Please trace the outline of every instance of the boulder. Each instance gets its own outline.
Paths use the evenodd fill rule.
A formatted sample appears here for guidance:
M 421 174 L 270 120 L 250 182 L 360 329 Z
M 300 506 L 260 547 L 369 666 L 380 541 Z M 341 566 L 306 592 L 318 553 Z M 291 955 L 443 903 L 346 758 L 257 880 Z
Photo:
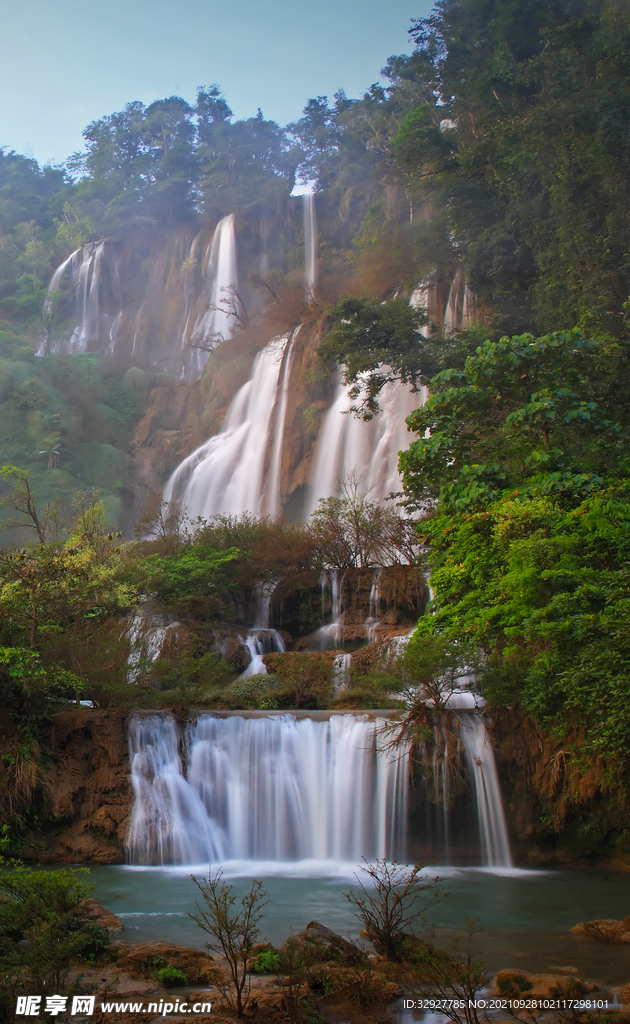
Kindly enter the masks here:
M 617 990 L 615 994 L 618 1002 L 619 1003 L 624 1006 L 630 1005 L 630 983 Z
M 586 994 L 597 990 L 597 985 L 585 982 L 580 979 L 560 974 L 534 974 L 518 969 L 507 969 L 498 972 L 491 994 L 492 996 L 508 998 L 554 998 L 561 994 L 568 994 L 569 988 L 572 997 Z
M 308 944 L 319 961 L 350 962 L 362 959 L 364 955 L 361 949 L 319 922 L 311 921 L 303 931 L 297 933 L 296 938 Z
M 129 949 L 120 950 L 122 956 L 117 957 L 116 965 L 117 969 L 133 976 L 144 978 L 154 976 L 156 972 L 165 967 L 174 967 L 183 971 L 191 985 L 212 983 L 216 970 L 216 964 L 211 956 L 195 948 L 158 940 L 158 941 L 135 944 Z
M 578 923 L 571 930 L 571 934 L 583 935 L 605 944 L 611 943 L 630 944 L 630 917 L 621 920 L 605 919 Z
M 110 910 L 100 905 L 93 900 L 88 898 L 82 901 L 78 908 L 78 915 L 81 920 L 87 921 L 101 926 L 111 933 L 119 932 L 124 930 L 124 926 L 121 920 Z

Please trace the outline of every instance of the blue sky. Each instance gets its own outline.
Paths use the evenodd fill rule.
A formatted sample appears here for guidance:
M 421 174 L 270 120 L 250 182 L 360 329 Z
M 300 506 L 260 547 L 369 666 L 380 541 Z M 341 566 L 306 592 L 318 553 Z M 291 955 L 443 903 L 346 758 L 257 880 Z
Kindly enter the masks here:
M 279 0 L 76 0 L 0 0 L 2 55 L 0 63 L 0 144 L 37 158 L 41 162 L 60 162 L 82 146 L 81 130 L 91 121 L 120 109 L 130 100 L 150 101 L 177 93 L 192 102 L 197 86 L 218 82 L 237 117 L 253 116 L 260 105 L 265 116 L 283 124 L 297 118 L 309 97 L 344 90 L 354 97 L 379 78 L 380 69 L 391 54 L 410 52 L 411 42 L 407 34 L 411 18 L 427 15 L 431 0 L 312 0 L 308 4 Z

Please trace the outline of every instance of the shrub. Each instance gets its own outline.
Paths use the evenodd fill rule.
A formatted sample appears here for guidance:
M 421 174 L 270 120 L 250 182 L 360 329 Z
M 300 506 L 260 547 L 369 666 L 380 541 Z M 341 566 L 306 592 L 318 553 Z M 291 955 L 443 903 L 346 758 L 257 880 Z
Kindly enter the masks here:
M 156 971 L 155 978 L 166 987 L 175 987 L 187 985 L 188 981 L 187 975 L 180 969 L 172 966 L 168 966 Z
M 281 965 L 281 958 L 279 954 L 275 949 L 271 948 L 259 953 L 253 962 L 252 969 L 256 974 L 270 974 L 279 970 Z

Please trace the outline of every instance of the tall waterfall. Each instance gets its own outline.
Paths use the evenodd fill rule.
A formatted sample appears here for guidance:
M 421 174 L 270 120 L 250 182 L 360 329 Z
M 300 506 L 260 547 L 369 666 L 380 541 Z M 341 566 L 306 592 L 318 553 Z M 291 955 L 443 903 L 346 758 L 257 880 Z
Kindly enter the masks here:
M 290 714 L 252 717 L 203 715 L 187 729 L 181 741 L 172 715 L 135 716 L 129 726 L 129 750 L 135 799 L 127 846 L 131 863 L 183 864 L 218 863 L 231 860 L 280 861 L 306 860 L 358 862 L 364 857 L 405 857 L 405 845 L 408 767 L 405 751 L 393 757 L 378 749 L 382 720 L 361 714 L 333 714 L 327 719 L 297 718 Z
M 315 204 L 315 198 L 313 193 L 304 193 L 303 198 L 304 232 L 305 262 L 305 278 L 307 298 L 313 298 L 317 279 L 317 230 Z
M 363 421 L 349 411 L 353 403 L 343 385 L 338 386 L 335 400 L 327 413 L 321 430 L 312 482 L 312 489 L 309 513 L 316 509 L 319 499 L 338 494 L 341 480 L 345 474 L 356 473 L 359 479 L 360 490 L 368 494 L 369 499 L 378 503 L 383 502 L 391 492 L 400 491 L 402 486 L 398 468 L 398 453 L 409 446 L 410 440 L 405 421 L 406 417 L 426 400 L 424 387 L 419 393 L 413 393 L 407 385 L 387 383 L 379 398 L 381 412 L 370 421 Z
M 255 357 L 251 379 L 242 386 L 231 403 L 222 431 L 207 441 L 181 463 L 170 478 L 164 493 L 165 501 L 178 501 L 193 516 L 207 517 L 216 514 L 240 514 L 247 512 L 260 515 L 279 506 L 279 496 L 266 488 L 265 465 L 272 429 L 272 414 L 279 398 L 280 408 L 278 421 L 283 423 L 282 402 L 285 391 L 278 386 L 290 334 L 274 339 Z M 279 469 L 275 477 L 279 482 Z
M 192 367 L 200 372 L 207 360 L 209 351 L 230 336 L 231 331 L 235 324 L 235 315 L 232 307 L 237 298 L 235 294 L 238 284 L 238 276 L 234 214 L 222 218 L 214 232 L 211 243 L 204 255 L 202 269 L 206 285 L 207 307 L 198 319 L 193 328 L 190 341 L 193 352 L 191 359 Z

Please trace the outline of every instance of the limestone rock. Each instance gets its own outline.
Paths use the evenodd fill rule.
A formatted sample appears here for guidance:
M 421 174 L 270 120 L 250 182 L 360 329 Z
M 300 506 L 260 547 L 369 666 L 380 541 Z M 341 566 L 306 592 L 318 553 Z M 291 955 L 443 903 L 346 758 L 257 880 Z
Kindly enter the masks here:
M 158 941 L 135 944 L 117 960 L 117 969 L 136 977 L 149 977 L 164 967 L 174 967 L 184 972 L 190 984 L 211 984 L 216 970 L 215 962 L 211 956 L 195 948 L 158 940 Z
M 616 991 L 617 1002 L 624 1006 L 630 1005 L 630 982 L 620 989 Z
M 630 944 L 630 916 L 622 920 L 604 919 L 578 923 L 571 930 L 572 934 L 583 935 L 602 943 Z
M 580 979 L 560 974 L 535 974 L 518 969 L 506 969 L 498 972 L 491 995 L 506 998 L 552 998 L 557 997 L 559 993 L 567 993 L 570 986 L 571 996 L 583 995 L 597 990 L 597 985 L 585 982 Z
M 318 961 L 342 961 L 350 962 L 363 958 L 363 953 L 361 949 L 319 922 L 311 921 L 303 931 L 297 933 L 296 938 L 304 941 L 316 951 Z
M 104 928 L 111 933 L 123 931 L 124 926 L 121 920 L 110 910 L 100 905 L 92 899 L 87 898 L 81 903 L 78 909 L 78 915 L 82 920 L 97 924 Z

